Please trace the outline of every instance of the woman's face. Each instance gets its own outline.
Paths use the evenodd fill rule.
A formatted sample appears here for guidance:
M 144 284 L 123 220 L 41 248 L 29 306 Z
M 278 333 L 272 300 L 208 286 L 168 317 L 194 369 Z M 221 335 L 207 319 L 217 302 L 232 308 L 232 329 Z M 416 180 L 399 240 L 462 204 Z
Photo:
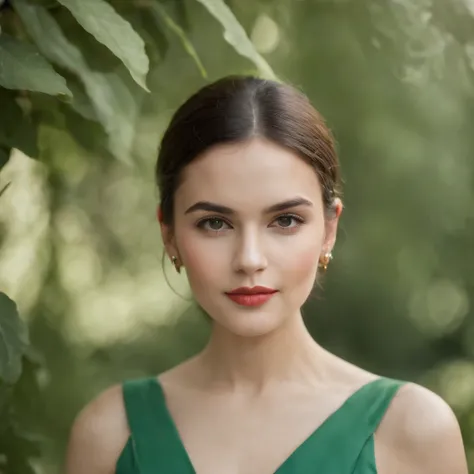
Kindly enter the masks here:
M 185 268 L 191 288 L 197 301 L 215 322 L 233 333 L 243 336 L 257 336 L 270 332 L 293 318 L 300 317 L 300 309 L 313 288 L 320 256 L 331 251 L 334 244 L 338 218 L 325 220 L 321 189 L 318 178 L 313 168 L 292 152 L 263 139 L 253 139 L 248 142 L 214 147 L 188 165 L 184 172 L 182 183 L 175 193 L 174 232 L 163 225 L 162 230 L 168 255 L 177 255 Z M 238 288 L 262 286 L 276 291 L 263 302 L 257 298 L 229 298 L 228 293 Z

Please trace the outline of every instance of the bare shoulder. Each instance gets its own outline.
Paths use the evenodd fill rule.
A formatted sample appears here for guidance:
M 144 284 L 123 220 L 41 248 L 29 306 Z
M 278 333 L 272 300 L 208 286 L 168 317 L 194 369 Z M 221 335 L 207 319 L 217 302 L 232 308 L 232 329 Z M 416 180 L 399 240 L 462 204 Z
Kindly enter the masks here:
M 468 474 L 465 452 L 459 425 L 453 412 L 447 403 L 440 397 L 426 388 L 416 384 L 408 383 L 402 387 L 394 398 L 375 436 L 375 446 L 377 465 L 379 474 L 397 474 L 401 472 L 409 474 Z
M 121 452 L 128 439 L 129 433 L 123 399 L 121 385 L 115 385 L 104 391 L 95 399 L 88 404 L 77 416 L 72 427 L 69 440 L 66 459 L 66 474 L 114 474 L 116 463 Z
M 202 377 L 201 374 L 202 370 L 199 361 L 199 356 L 194 356 L 186 360 L 159 374 L 158 378 L 161 385 L 173 391 L 179 390 L 180 388 L 192 386 L 200 386 Z

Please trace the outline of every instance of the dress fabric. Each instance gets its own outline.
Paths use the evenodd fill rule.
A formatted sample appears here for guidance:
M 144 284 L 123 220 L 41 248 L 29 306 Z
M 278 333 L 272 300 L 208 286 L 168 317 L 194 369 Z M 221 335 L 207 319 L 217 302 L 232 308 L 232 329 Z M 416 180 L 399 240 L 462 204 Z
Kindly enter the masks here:
M 393 398 L 404 382 L 387 378 L 379 378 L 368 383 L 358 390 L 344 402 L 342 406 L 326 419 L 281 465 L 274 474 L 377 474 L 374 450 L 374 434 Z M 157 377 L 125 381 L 122 386 L 125 406 L 131 434 L 118 460 L 115 474 L 196 474 L 166 405 L 164 394 Z

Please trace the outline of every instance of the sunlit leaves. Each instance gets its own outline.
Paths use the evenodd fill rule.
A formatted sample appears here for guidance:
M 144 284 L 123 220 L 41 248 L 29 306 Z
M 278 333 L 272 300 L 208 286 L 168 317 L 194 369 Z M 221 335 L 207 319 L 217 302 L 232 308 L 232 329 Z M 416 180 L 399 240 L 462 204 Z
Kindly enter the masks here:
M 167 27 L 177 36 L 186 51 L 194 61 L 200 72 L 203 77 L 207 78 L 207 73 L 194 47 L 181 26 L 168 14 L 163 6 L 159 2 L 155 1 L 150 7 L 154 17 L 157 21 L 162 20 Z
M 223 0 L 196 0 L 200 3 L 219 21 L 224 29 L 224 38 L 239 54 L 251 60 L 258 68 L 262 76 L 269 78 L 276 78 L 272 69 L 265 59 L 259 54 L 250 40 L 241 24 L 238 21 L 233 13 Z
M 40 92 L 53 95 L 71 95 L 64 78 L 57 74 L 48 61 L 43 57 L 39 53 L 35 47 L 5 34 L 0 34 L 0 86 L 10 89 L 19 89 Z
M 145 45 L 143 39 L 135 32 L 130 23 L 122 17 L 105 0 L 57 0 L 63 5 L 69 9 L 79 23 L 101 43 L 111 50 L 125 65 L 130 72 L 135 81 L 147 91 L 146 78 L 149 66 L 149 61 L 145 51 Z
M 77 75 L 81 80 L 97 116 L 108 135 L 108 147 L 113 155 L 126 162 L 130 161 L 130 154 L 133 142 L 135 122 L 138 114 L 140 98 L 142 94 L 139 90 L 138 86 L 134 89 L 133 85 L 128 83 L 127 79 L 120 70 L 108 73 L 101 73 L 90 69 L 80 49 L 65 36 L 60 27 L 52 16 L 45 8 L 26 3 L 22 1 L 14 4 L 28 31 L 44 55 L 53 62 Z M 84 113 L 84 106 L 78 105 L 79 109 Z
M 20 318 L 15 303 L 3 293 L 0 293 L 0 380 L 8 384 L 14 384 L 19 378 L 21 374 L 22 362 L 22 358 L 29 343 L 27 329 L 23 321 Z
M 147 87 L 146 81 L 150 63 L 141 33 L 146 35 L 148 52 L 164 51 L 163 41 L 167 41 L 162 31 L 170 31 L 178 40 L 194 62 L 204 78 L 208 76 L 200 57 L 183 28 L 159 1 L 153 0 L 124 8 L 106 0 L 57 0 L 61 7 L 51 10 L 49 3 L 27 0 L 13 0 L 12 16 L 17 15 L 19 28 L 8 29 L 13 32 L 20 31 L 22 40 L 4 35 L 0 36 L 0 85 L 6 88 L 68 96 L 65 106 L 53 108 L 59 112 L 54 118 L 61 127 L 66 122 L 58 116 L 69 106 L 86 121 L 98 122 L 106 133 L 108 150 L 121 161 L 130 162 L 135 138 L 135 127 Z M 251 60 L 261 76 L 273 78 L 274 74 L 270 66 L 257 51 L 233 13 L 223 1 L 198 0 L 223 26 L 225 39 L 241 55 Z M 24 115 L 17 130 L 24 130 L 22 136 L 9 133 L 7 139 L 0 137 L 1 153 L 1 162 L 6 164 L 10 147 L 19 148 L 30 156 L 36 156 L 36 130 L 30 115 Z M 98 57 L 107 50 L 120 61 L 105 69 L 93 62 L 95 41 Z M 34 116 L 41 122 L 51 117 L 50 110 L 38 110 L 34 108 L 38 101 L 32 100 Z M 87 38 L 93 39 L 85 47 L 81 39 L 81 32 L 86 32 Z M 134 19 L 147 17 L 146 28 Z M 27 36 L 34 44 L 23 41 Z M 78 87 L 77 79 L 83 84 Z M 72 21 L 71 25 L 64 15 Z M 20 55 L 22 48 L 26 51 Z

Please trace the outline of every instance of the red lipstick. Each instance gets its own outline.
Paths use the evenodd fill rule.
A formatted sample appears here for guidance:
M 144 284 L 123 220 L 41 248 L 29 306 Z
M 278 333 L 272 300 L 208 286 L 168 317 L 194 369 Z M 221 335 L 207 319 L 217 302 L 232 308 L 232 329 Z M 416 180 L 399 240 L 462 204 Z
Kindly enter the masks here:
M 259 306 L 263 304 L 271 298 L 277 291 L 277 290 L 270 288 L 259 286 L 251 287 L 241 287 L 225 293 L 229 298 L 236 303 L 243 306 Z

